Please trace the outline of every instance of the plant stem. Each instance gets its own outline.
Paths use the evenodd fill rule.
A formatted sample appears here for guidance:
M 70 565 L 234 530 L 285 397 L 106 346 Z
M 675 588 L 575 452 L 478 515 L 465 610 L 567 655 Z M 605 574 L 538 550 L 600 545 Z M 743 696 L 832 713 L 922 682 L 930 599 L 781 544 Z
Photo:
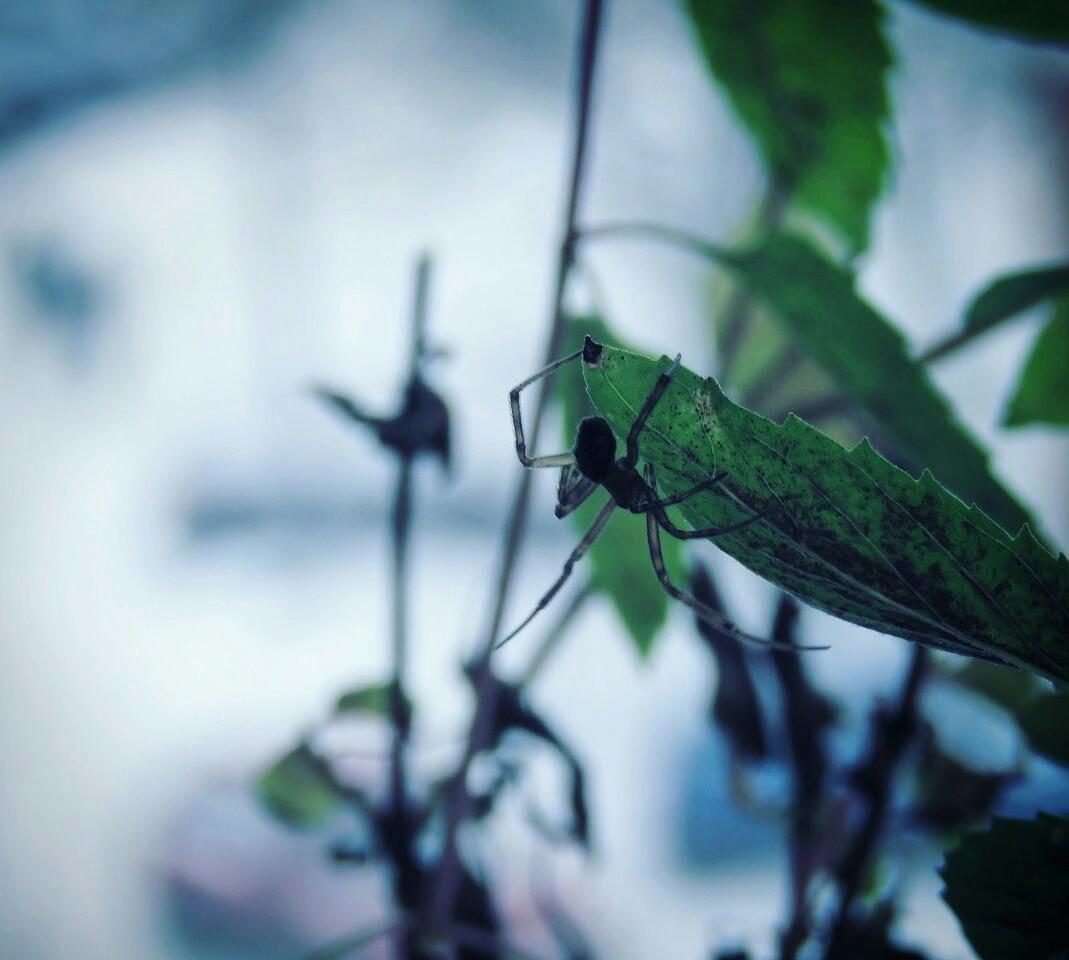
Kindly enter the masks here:
M 885 821 L 897 768 L 917 729 L 917 705 L 919 693 L 928 669 L 930 657 L 926 648 L 913 643 L 910 663 L 896 707 L 890 714 L 878 711 L 874 714 L 869 752 L 864 762 L 856 771 L 854 779 L 867 803 L 864 817 L 847 848 L 836 872 L 839 890 L 838 907 L 824 953 L 825 960 L 847 960 L 851 908 L 874 856 Z
M 957 330 L 945 336 L 930 347 L 918 354 L 915 359 L 918 364 L 928 364 L 954 353 L 974 340 L 991 331 L 989 327 Z
M 507 527 L 493 610 L 482 650 L 476 663 L 477 703 L 464 754 L 446 797 L 447 809 L 445 839 L 428 906 L 430 926 L 439 928 L 450 925 L 459 887 L 460 867 L 457 843 L 460 825 L 470 814 L 471 800 L 466 787 L 467 773 L 473 758 L 488 742 L 496 710 L 497 690 L 491 674 L 490 660 L 500 629 L 505 603 L 525 525 L 532 471 L 521 469 Z M 544 364 L 551 362 L 560 351 L 564 332 L 564 293 L 574 260 L 577 236 L 576 221 L 587 151 L 588 132 L 594 73 L 604 0 L 586 0 L 580 41 L 579 76 L 576 98 L 576 121 L 569 186 L 550 316 L 550 327 L 544 354 Z M 529 437 L 533 448 L 537 440 L 547 401 L 547 385 L 539 386 Z
M 407 661 L 407 562 L 411 521 L 412 453 L 403 453 L 399 458 L 399 471 L 392 518 L 393 568 L 393 689 L 390 706 L 395 735 L 395 753 L 399 753 L 408 734 L 405 713 L 404 685 Z M 428 288 L 432 262 L 427 254 L 423 254 L 417 264 L 412 320 L 413 336 L 408 377 L 409 384 L 419 380 L 424 354 Z M 398 755 L 395 759 L 395 767 L 403 766 Z M 403 789 L 394 793 L 395 801 Z M 395 772 L 395 778 L 404 776 Z
M 770 655 L 780 689 L 783 706 L 783 721 L 790 746 L 790 762 L 792 778 L 791 820 L 788 847 L 791 899 L 790 918 L 780 937 L 780 960 L 793 960 L 809 935 L 811 924 L 809 895 L 811 882 L 818 864 L 814 849 L 820 813 L 824 801 L 827 770 L 825 734 L 829 716 L 828 705 L 810 682 L 799 654 L 775 648 Z M 780 644 L 796 644 L 797 602 L 782 593 L 777 607 L 772 636 Z
M 408 558 L 412 509 L 412 477 L 414 452 L 402 451 L 399 456 L 399 470 L 392 515 L 393 585 L 392 679 L 389 700 L 390 721 L 393 734 L 390 769 L 389 820 L 400 827 L 409 817 L 406 778 L 406 752 L 410 731 L 410 708 L 405 686 L 407 670 L 407 606 Z M 428 291 L 432 260 L 424 253 L 417 262 L 412 319 L 412 344 L 408 376 L 409 385 L 419 381 L 425 350 L 425 335 Z M 414 907 L 413 894 L 418 888 L 418 870 L 404 828 L 390 831 L 397 838 L 390 849 L 395 866 L 394 887 L 399 906 L 406 910 Z M 410 955 L 410 928 L 398 927 L 394 942 L 395 955 L 402 960 Z
M 665 225 L 640 221 L 620 221 L 581 228 L 580 236 L 583 241 L 599 239 L 643 239 L 670 244 L 687 250 L 707 259 L 718 260 L 731 254 L 728 248 L 715 244 L 696 234 Z

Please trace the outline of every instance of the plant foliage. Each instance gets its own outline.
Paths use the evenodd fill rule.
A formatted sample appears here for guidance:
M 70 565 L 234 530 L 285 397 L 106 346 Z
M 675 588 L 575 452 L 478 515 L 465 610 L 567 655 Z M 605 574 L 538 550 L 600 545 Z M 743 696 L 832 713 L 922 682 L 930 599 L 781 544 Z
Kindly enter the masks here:
M 852 622 L 942 649 L 1012 664 L 1053 679 L 1069 680 L 1069 561 L 1046 552 L 1026 526 L 1013 538 L 977 508 L 966 506 L 926 471 L 917 480 L 884 459 L 864 440 L 849 451 L 793 415 L 781 426 L 732 403 L 714 382 L 681 367 L 647 424 L 640 441 L 644 458 L 654 465 L 665 493 L 680 492 L 721 471 L 727 476 L 717 489 L 691 497 L 680 509 L 695 527 L 726 526 L 750 516 L 757 521 L 716 541 L 719 547 L 759 574 L 805 602 Z M 584 379 L 593 404 L 618 433 L 625 433 L 668 360 L 657 361 L 607 346 L 594 364 L 584 364 Z

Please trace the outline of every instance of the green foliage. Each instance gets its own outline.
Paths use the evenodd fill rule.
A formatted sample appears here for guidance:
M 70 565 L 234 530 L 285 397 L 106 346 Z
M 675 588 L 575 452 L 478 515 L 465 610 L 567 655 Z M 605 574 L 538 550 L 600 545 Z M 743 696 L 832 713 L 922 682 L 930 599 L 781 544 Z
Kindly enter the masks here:
M 586 557 L 591 566 L 593 584 L 612 601 L 639 654 L 646 656 L 667 615 L 668 598 L 649 562 L 645 525 L 619 516 L 608 525 Z M 578 363 L 562 369 L 558 375 L 557 394 L 561 399 L 564 435 L 571 439 L 580 420 L 596 413 L 586 396 Z M 585 316 L 570 320 L 565 353 L 576 351 L 587 334 L 614 343 L 619 342 L 599 317 Z M 586 530 L 605 501 L 606 494 L 597 492 L 581 507 L 573 513 L 573 525 L 578 533 Z M 680 566 L 681 544 L 664 537 L 662 548 L 670 570 Z
M 1040 423 L 1069 427 L 1069 296 L 1059 301 L 1054 314 L 1039 335 L 1025 364 L 1018 383 L 1006 409 L 1003 420 L 1004 426 L 1011 427 Z
M 1019 713 L 1019 723 L 1031 746 L 1036 752 L 1061 765 L 1069 767 L 1069 693 L 1051 693 L 1036 698 L 1028 703 Z
M 369 684 L 343 693 L 338 699 L 335 705 L 335 712 L 340 714 L 349 713 L 369 713 L 388 719 L 390 708 L 390 699 L 392 684 L 383 681 L 383 683 Z
M 975 334 L 988 330 L 1028 309 L 1069 290 L 1069 264 L 1057 264 L 1008 274 L 998 278 L 986 287 L 976 296 L 967 309 L 963 324 L 964 330 Z
M 688 12 L 712 76 L 725 90 L 737 114 L 754 139 L 773 182 L 788 188 L 797 205 L 838 231 L 850 247 L 860 250 L 868 244 L 870 208 L 881 192 L 889 165 L 889 153 L 883 128 L 889 114 L 885 75 L 893 59 L 882 30 L 883 9 L 872 0 L 707 0 L 687 0 Z
M 973 660 L 951 674 L 953 681 L 990 701 L 1012 714 L 1017 714 L 1038 693 L 1043 684 L 1033 674 L 996 664 Z
M 721 471 L 728 476 L 715 490 L 696 495 L 680 508 L 694 527 L 728 525 L 756 514 L 759 520 L 715 543 L 756 573 L 805 602 L 851 622 L 953 652 L 1010 663 L 1054 679 L 1069 680 L 1069 561 L 1049 554 L 1026 527 L 1012 538 L 977 508 L 964 505 L 926 471 L 916 480 L 878 455 L 865 440 L 849 451 L 793 415 L 781 426 L 730 402 L 716 383 L 680 367 L 641 437 L 644 457 L 656 467 L 664 493 L 680 492 Z M 617 432 L 626 431 L 666 363 L 606 346 L 597 362 L 583 367 L 585 385 L 595 406 Z
M 324 822 L 337 807 L 341 798 L 332 783 L 325 767 L 312 753 L 306 744 L 300 744 L 283 756 L 260 775 L 256 786 L 258 797 L 272 815 L 286 825 L 297 828 L 311 827 Z
M 1067 960 L 1069 953 L 1069 821 L 1063 818 L 1040 813 L 1034 821 L 995 818 L 988 830 L 966 834 L 957 848 L 948 854 L 941 872 L 946 885 L 943 895 L 980 960 Z
M 1032 521 L 1027 512 L 991 473 L 986 452 L 957 419 L 924 370 L 907 352 L 905 339 L 896 327 L 856 292 L 854 273 L 829 261 L 804 240 L 783 233 L 740 252 L 702 243 L 691 247 L 732 271 L 787 329 L 793 342 L 819 365 L 847 399 L 861 406 L 891 441 L 896 450 L 913 463 L 930 468 L 960 496 L 976 502 L 1005 528 L 1015 530 Z
M 957 0 L 915 0 L 913 1 L 945 14 L 969 21 L 980 26 L 1010 33 L 1029 40 L 1069 45 L 1069 17 L 1064 0 Z

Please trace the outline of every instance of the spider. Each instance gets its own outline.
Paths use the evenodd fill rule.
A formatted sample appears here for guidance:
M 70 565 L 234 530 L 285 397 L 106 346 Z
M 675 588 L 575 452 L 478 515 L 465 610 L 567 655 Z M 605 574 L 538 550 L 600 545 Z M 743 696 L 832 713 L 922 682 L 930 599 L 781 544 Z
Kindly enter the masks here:
M 773 642 L 744 633 L 722 614 L 676 587 L 668 577 L 660 542 L 660 530 L 680 540 L 713 538 L 732 533 L 762 518 L 759 513 L 731 525 L 688 530 L 681 529 L 670 520 L 665 508 L 681 503 L 701 491 L 716 487 L 727 475 L 721 472 L 682 492 L 665 497 L 658 495 L 654 466 L 648 462 L 639 474 L 639 439 L 646 422 L 673 379 L 682 358 L 679 354 L 660 376 L 628 431 L 625 455 L 617 459 L 617 439 L 606 420 L 595 415 L 581 420 L 572 451 L 548 456 L 528 456 L 519 402 L 520 393 L 528 386 L 580 357 L 588 364 L 597 363 L 603 347 L 587 335 L 582 349 L 555 361 L 511 390 L 510 400 L 517 456 L 525 468 L 561 467 L 555 514 L 559 518 L 569 515 L 601 487 L 611 496 L 567 559 L 560 575 L 523 622 L 497 644 L 498 648 L 520 632 L 548 604 L 564 585 L 577 562 L 585 555 L 604 529 L 617 506 L 645 516 L 650 557 L 659 581 L 670 596 L 691 608 L 701 619 L 724 632 L 764 646 L 777 646 Z

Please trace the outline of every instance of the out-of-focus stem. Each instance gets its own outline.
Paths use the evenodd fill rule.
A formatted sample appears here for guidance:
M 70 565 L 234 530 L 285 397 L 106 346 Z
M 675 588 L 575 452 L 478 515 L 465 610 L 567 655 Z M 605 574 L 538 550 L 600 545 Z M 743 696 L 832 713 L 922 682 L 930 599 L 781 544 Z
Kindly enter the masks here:
M 466 787 L 467 775 L 472 759 L 487 743 L 496 709 L 497 690 L 490 671 L 490 660 L 500 629 L 506 599 L 524 529 L 529 498 L 531 471 L 520 470 L 508 523 L 492 613 L 476 668 L 477 703 L 464 755 L 448 794 L 445 838 L 428 908 L 428 921 L 433 928 L 448 926 L 452 918 L 459 886 L 460 868 L 457 840 L 460 826 L 470 813 L 471 799 Z M 604 0 L 588 0 L 585 4 L 579 54 L 579 77 L 576 98 L 576 120 L 570 178 L 550 314 L 549 330 L 544 356 L 544 365 L 552 361 L 561 350 L 564 330 L 564 294 L 570 272 L 575 260 L 576 221 L 585 164 L 594 73 Z M 543 383 L 539 388 L 529 434 L 532 447 L 536 444 L 547 401 L 547 386 Z

